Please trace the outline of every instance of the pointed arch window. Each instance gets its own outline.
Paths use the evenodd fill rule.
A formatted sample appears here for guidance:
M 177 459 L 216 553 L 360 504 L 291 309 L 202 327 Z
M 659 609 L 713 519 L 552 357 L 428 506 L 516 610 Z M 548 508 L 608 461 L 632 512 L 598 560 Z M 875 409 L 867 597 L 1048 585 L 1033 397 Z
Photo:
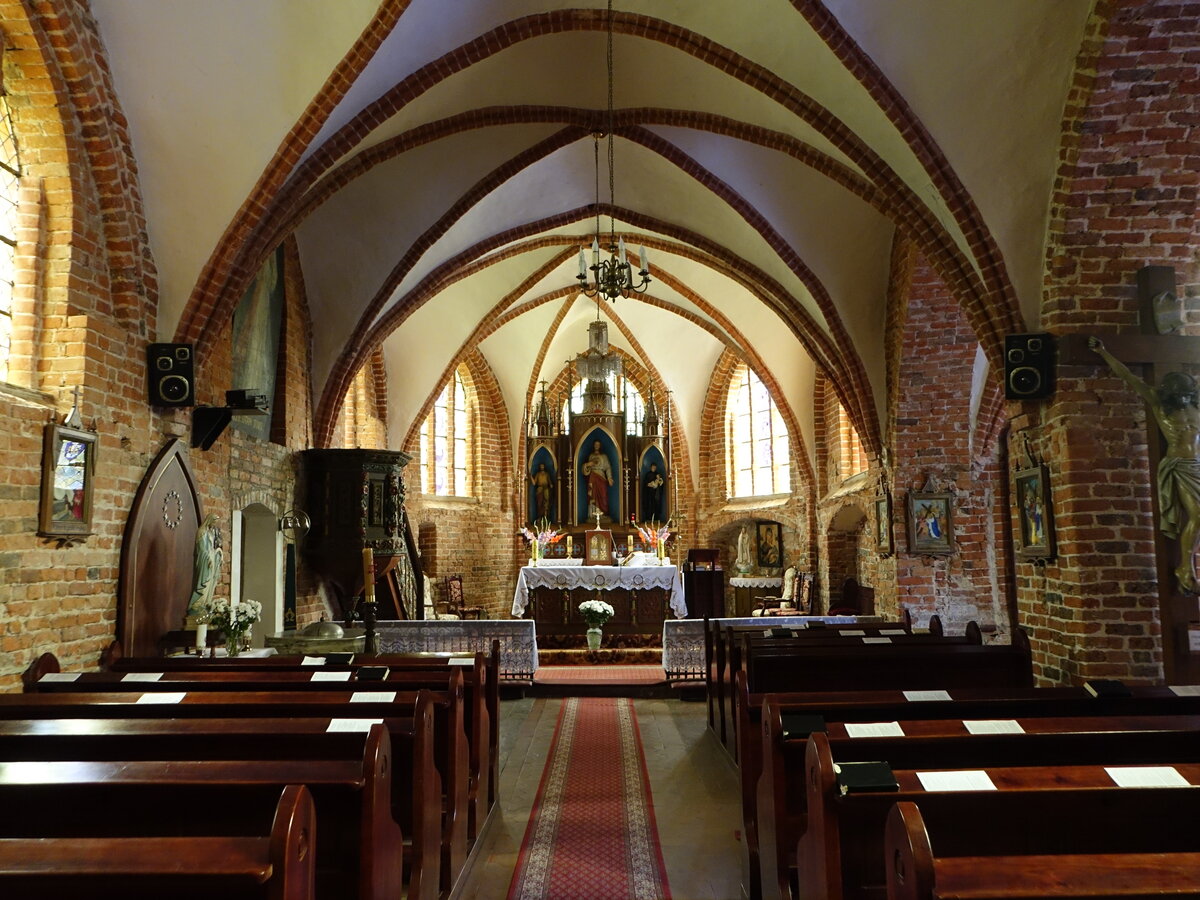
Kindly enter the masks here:
M 726 419 L 728 481 L 731 497 L 744 497 L 776 494 L 790 491 L 790 449 L 787 429 L 767 387 L 747 365 L 741 364 L 733 373 L 729 388 Z
M 6 96 L 0 90 L 0 381 L 8 381 L 13 329 L 13 301 L 15 273 L 17 214 L 20 174 L 20 160 L 10 112 Z
M 422 428 L 420 444 L 424 493 L 444 496 L 470 496 L 471 429 L 474 416 L 474 397 L 461 366 L 443 388 Z
M 865 471 L 868 466 L 868 460 L 857 431 L 845 410 L 839 403 L 837 407 L 839 447 L 839 461 L 840 477 L 844 480 Z

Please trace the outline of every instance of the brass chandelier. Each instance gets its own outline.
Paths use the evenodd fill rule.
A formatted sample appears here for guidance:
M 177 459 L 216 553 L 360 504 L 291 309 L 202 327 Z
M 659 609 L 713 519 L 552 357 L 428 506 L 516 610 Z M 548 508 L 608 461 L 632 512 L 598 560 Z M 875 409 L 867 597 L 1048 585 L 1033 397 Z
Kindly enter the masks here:
M 594 147 L 596 182 L 596 227 L 591 249 L 592 265 L 588 265 L 585 249 L 581 248 L 578 259 L 580 290 L 587 297 L 602 297 L 611 301 L 634 294 L 644 293 L 650 283 L 648 260 L 644 246 L 640 250 L 640 267 L 635 281 L 631 265 L 628 261 L 624 239 L 617 240 L 615 233 L 615 221 L 611 210 L 615 207 L 614 190 L 613 36 L 612 23 L 612 0 L 608 1 L 607 40 L 607 110 L 606 133 L 594 133 Z M 610 230 L 607 239 L 607 258 L 602 258 L 600 211 L 600 177 L 599 146 L 601 138 L 607 137 L 608 172 L 610 205 Z

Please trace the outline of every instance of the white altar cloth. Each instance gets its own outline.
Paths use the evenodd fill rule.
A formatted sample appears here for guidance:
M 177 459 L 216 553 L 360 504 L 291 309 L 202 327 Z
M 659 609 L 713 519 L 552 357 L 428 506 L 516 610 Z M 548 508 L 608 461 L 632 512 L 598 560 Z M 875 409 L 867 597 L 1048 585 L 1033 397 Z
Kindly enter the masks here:
M 657 588 L 670 590 L 670 608 L 678 619 L 686 618 L 687 612 L 681 575 L 678 568 L 672 565 L 639 567 L 625 566 L 561 566 L 539 567 L 524 567 L 520 570 L 513 601 L 512 616 L 521 619 L 528 604 L 530 590 L 540 587 L 550 587 L 563 590 L 583 589 L 610 590 L 620 587 L 629 590 L 640 590 Z

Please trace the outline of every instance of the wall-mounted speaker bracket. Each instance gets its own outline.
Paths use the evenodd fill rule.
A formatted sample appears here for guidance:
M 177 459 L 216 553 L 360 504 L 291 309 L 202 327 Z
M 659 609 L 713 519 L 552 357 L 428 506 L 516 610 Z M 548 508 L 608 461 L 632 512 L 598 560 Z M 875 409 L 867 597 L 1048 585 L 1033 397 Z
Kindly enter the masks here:
M 255 394 L 245 390 L 226 391 L 227 407 L 198 406 L 194 409 L 191 447 L 208 450 L 228 426 L 234 415 L 265 415 L 269 413 L 265 395 Z

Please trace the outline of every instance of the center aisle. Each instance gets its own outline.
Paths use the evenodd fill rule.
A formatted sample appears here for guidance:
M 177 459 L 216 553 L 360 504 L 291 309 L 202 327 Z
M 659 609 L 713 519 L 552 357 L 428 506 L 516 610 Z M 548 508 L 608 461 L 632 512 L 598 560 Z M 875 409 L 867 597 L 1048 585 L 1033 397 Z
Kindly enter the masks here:
M 509 892 L 509 900 L 667 900 L 671 897 L 654 818 L 652 798 L 632 701 L 626 698 L 568 698 L 563 701 L 556 732 Z
M 669 699 L 640 699 L 632 703 L 651 789 L 666 877 L 673 900 L 733 900 L 739 896 L 743 848 L 740 833 L 740 800 L 737 777 L 724 752 L 707 732 L 705 704 Z M 526 698 L 501 702 L 500 815 L 496 816 L 460 895 L 461 900 L 506 900 L 511 882 L 521 880 L 514 873 L 548 762 L 548 754 L 567 700 Z M 569 896 L 593 898 L 606 895 L 583 892 Z M 593 778 L 598 761 L 590 764 L 585 777 Z M 593 740 L 576 735 L 576 742 Z

